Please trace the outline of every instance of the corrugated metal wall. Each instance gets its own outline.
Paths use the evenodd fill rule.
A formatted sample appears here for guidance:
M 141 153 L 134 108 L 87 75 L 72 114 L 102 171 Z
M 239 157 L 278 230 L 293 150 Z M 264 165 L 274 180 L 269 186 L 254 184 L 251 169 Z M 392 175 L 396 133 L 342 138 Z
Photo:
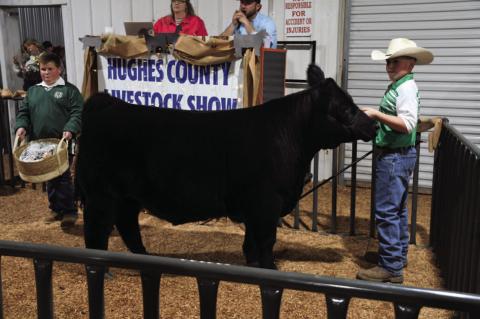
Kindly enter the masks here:
M 64 42 L 62 14 L 60 5 L 53 7 L 29 7 L 19 8 L 18 10 L 20 26 L 21 39 L 31 38 L 41 42 L 49 40 L 55 46 L 64 46 Z
M 370 54 L 372 49 L 386 49 L 391 38 L 406 37 L 416 41 L 418 45 L 432 50 L 435 56 L 433 64 L 425 66 L 416 66 L 414 70 L 421 97 L 421 116 L 426 117 L 440 116 L 449 118 L 450 122 L 469 139 L 480 146 L 480 1 L 444 0 L 404 0 L 397 2 L 386 0 L 350 0 L 349 41 L 347 86 L 358 106 L 378 107 L 381 98 L 388 84 L 384 63 L 371 61 Z M 420 186 L 431 187 L 433 168 L 433 155 L 428 153 L 425 142 L 421 148 Z M 370 181 L 371 159 L 361 164 L 358 170 L 361 179 Z M 371 149 L 371 144 L 360 144 L 359 149 L 362 154 Z M 350 146 L 347 146 L 345 163 L 350 163 Z M 427 140 L 427 134 L 423 133 L 422 140 Z

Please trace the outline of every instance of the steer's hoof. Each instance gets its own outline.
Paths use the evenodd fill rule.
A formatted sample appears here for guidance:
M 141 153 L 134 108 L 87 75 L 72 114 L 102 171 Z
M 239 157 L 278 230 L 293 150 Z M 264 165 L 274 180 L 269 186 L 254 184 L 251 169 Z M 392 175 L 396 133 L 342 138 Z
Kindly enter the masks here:
M 259 268 L 260 266 L 259 262 L 257 261 L 253 262 L 247 262 L 246 265 L 248 267 L 252 267 Z

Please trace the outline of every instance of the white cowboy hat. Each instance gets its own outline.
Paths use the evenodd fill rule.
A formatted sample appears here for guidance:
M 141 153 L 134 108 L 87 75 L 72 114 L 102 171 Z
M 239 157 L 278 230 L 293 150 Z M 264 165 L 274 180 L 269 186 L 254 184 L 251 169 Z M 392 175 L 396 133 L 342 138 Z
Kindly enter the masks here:
M 416 64 L 422 65 L 426 64 L 430 64 L 433 60 L 433 54 L 428 50 L 424 48 L 417 46 L 415 42 L 405 38 L 396 38 L 391 40 L 387 49 L 385 53 L 376 49 L 371 52 L 371 60 L 385 60 L 403 56 L 411 57 L 416 59 Z

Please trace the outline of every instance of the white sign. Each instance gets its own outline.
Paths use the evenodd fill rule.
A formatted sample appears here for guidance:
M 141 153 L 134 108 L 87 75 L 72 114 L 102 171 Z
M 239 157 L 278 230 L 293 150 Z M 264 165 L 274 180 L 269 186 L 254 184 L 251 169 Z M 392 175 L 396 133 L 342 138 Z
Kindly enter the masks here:
M 299 0 L 285 0 L 285 36 L 289 37 L 308 36 L 312 35 L 312 11 L 313 1 Z
M 154 55 L 149 58 L 127 59 L 112 57 L 99 56 L 99 90 L 105 90 L 111 95 L 127 102 L 139 105 L 160 107 L 165 108 L 198 111 L 209 111 L 237 109 L 242 107 L 241 92 L 239 84 L 241 80 L 240 68 L 241 60 L 206 66 L 195 66 L 180 60 L 176 60 L 172 55 L 167 55 L 160 58 Z

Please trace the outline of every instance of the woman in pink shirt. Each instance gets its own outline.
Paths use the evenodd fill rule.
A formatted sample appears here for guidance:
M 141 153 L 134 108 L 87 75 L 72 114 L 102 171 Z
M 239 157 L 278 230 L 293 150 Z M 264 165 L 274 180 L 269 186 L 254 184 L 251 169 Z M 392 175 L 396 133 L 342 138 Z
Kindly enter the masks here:
M 197 36 L 204 36 L 208 35 L 203 20 L 197 16 L 196 16 L 190 0 L 171 0 L 171 14 L 161 18 L 155 23 L 153 29 L 155 33 L 176 33 Z

